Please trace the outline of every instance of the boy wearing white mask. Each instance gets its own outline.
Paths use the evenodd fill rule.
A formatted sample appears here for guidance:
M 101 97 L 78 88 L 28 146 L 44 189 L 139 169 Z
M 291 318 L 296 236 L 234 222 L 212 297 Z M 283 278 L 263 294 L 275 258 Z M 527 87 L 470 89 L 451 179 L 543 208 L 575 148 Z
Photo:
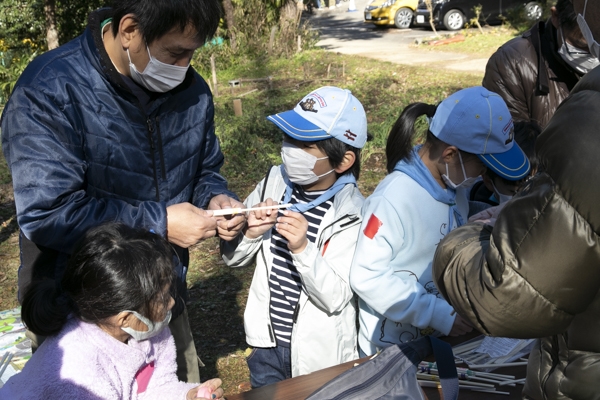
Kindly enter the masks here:
M 350 273 L 350 284 L 359 298 L 359 345 L 362 355 L 370 355 L 387 346 L 409 342 L 425 335 L 441 335 L 459 336 L 473 329 L 441 296 L 433 281 L 431 266 L 437 245 L 446 234 L 467 221 L 467 193 L 474 180 L 488 167 L 520 180 L 529 173 L 529 161 L 514 140 L 513 122 L 507 107 L 500 96 L 481 87 L 471 87 L 455 93 L 436 106 L 423 103 L 414 103 L 405 108 L 391 130 L 386 148 L 388 174 L 365 202 L 362 212 L 363 220 Z M 414 125 L 417 118 L 426 115 L 430 121 L 425 144 L 413 147 Z
M 356 184 L 360 169 L 360 150 L 367 140 L 367 119 L 362 105 L 349 91 L 334 87 L 322 87 L 305 96 L 294 109 L 267 117 L 285 133 L 282 154 L 283 164 L 272 168 L 244 202 L 246 206 L 267 206 L 279 203 L 292 203 L 286 211 L 268 210 L 250 212 L 247 217 L 247 226 L 235 241 L 222 243 L 223 258 L 228 265 L 237 267 L 250 264 L 256 258 L 257 263 L 244 316 L 247 343 L 255 349 L 248 358 L 252 387 L 258 387 L 355 359 L 357 355 L 354 295 L 349 284 L 349 270 L 361 221 L 360 210 L 364 200 Z

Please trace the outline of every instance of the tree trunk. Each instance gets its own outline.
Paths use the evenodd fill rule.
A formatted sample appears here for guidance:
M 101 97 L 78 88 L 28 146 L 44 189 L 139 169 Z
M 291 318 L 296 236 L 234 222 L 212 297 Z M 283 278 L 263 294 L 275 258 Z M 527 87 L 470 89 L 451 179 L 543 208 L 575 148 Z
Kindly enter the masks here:
M 231 0 L 223 0 L 223 7 L 225 12 L 225 16 L 227 24 L 227 28 L 230 39 L 230 44 L 233 51 L 235 52 L 237 47 L 236 40 L 236 28 L 235 23 L 234 8 Z
M 297 27 L 297 23 L 299 10 L 297 4 L 297 0 L 286 0 L 280 10 L 280 24 L 282 28 L 290 25 L 294 25 L 294 31 Z
M 45 20 L 46 34 L 48 50 L 51 50 L 59 46 L 58 36 L 58 32 L 56 26 L 56 5 L 55 0 L 44 0 L 44 8 Z

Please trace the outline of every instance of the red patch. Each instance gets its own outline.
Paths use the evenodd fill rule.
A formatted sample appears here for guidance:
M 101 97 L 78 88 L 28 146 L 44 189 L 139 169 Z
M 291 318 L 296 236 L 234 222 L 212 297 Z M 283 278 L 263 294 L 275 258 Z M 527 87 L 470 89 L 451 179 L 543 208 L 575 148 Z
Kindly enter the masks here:
M 374 237 L 377 233 L 379 229 L 383 224 L 375 215 L 376 214 L 372 214 L 370 217 L 366 227 L 363 232 L 369 239 L 373 239 Z
M 324 245 L 323 248 L 322 252 L 322 256 L 324 256 L 325 252 L 327 249 L 329 242 L 329 240 L 327 240 Z

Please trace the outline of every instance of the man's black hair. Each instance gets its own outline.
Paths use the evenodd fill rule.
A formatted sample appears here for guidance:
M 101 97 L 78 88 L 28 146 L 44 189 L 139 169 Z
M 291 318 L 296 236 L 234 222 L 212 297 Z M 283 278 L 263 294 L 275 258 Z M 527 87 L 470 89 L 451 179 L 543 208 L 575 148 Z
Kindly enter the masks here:
M 113 36 L 117 34 L 120 21 L 126 14 L 135 14 L 141 33 L 148 44 L 152 42 L 177 27 L 183 32 L 190 23 L 196 31 L 198 39 L 203 43 L 212 38 L 218 27 L 221 15 L 220 0 L 113 0 L 112 5 L 114 12 L 112 24 Z
M 558 15 L 559 22 L 563 29 L 571 32 L 576 29 L 579 29 L 577 22 L 577 15 L 572 4 L 571 0 L 558 0 L 555 7 Z

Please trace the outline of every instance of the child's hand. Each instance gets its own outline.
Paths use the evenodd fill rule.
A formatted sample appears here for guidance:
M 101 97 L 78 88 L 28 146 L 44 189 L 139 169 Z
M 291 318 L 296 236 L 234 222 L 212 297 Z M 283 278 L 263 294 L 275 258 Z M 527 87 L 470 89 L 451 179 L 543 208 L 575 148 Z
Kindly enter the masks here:
M 222 399 L 223 395 L 223 391 L 220 387 L 222 383 L 221 379 L 216 378 L 206 381 L 197 387 L 194 388 L 187 392 L 186 400 L 190 400 L 207 399 L 207 400 Z
M 278 210 L 276 209 L 269 209 L 265 210 L 258 210 L 249 212 L 247 218 L 247 225 L 244 231 L 244 234 L 247 238 L 254 239 L 259 237 L 272 228 L 276 221 Z M 255 205 L 253 207 L 273 206 L 279 204 L 268 197 L 265 201 Z
M 288 240 L 288 247 L 291 252 L 295 254 L 302 252 L 306 248 L 308 241 L 307 237 L 308 223 L 304 216 L 300 213 L 286 210 L 282 212 L 284 216 L 277 218 L 277 223 L 276 228 L 279 233 Z
M 230 241 L 234 239 L 245 226 L 246 218 L 244 213 L 227 216 L 214 217 L 217 221 L 217 233 L 220 238 L 226 241 Z M 244 204 L 234 199 L 222 194 L 214 197 L 210 200 L 208 210 L 218 210 L 230 208 L 244 208 Z
M 500 205 L 488 208 L 472 216 L 468 220 L 468 222 L 481 222 L 485 224 L 489 225 L 493 227 L 495 224 L 497 218 L 506 203 L 499 204 Z
M 470 322 L 463 318 L 459 315 L 457 313 L 454 323 L 448 336 L 460 336 L 470 332 L 473 330 L 473 326 L 470 323 Z

